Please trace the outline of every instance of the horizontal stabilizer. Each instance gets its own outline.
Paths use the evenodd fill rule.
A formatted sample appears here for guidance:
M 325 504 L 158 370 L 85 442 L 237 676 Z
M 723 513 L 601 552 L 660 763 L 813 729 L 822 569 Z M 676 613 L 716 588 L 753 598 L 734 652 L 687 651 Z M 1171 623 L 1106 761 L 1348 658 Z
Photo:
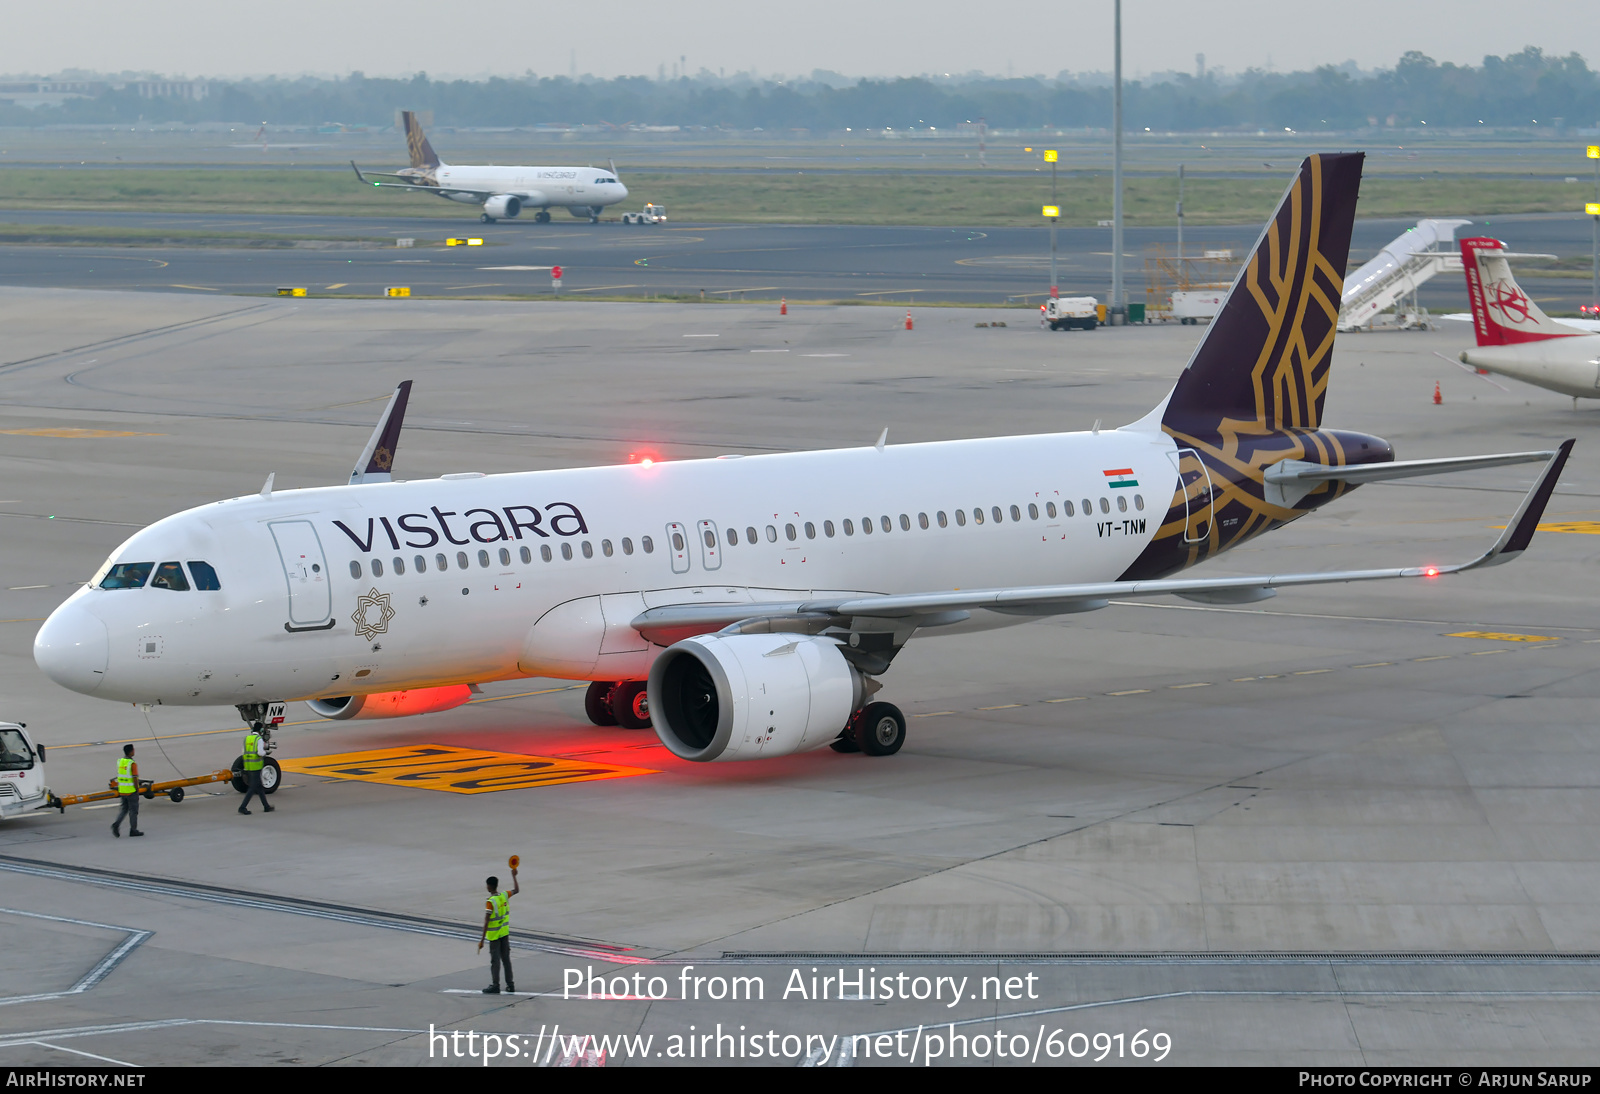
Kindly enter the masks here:
M 1524 463 L 1548 461 L 1557 454 L 1554 450 L 1351 465 L 1328 465 L 1289 459 L 1273 465 L 1264 474 L 1268 502 L 1290 508 L 1309 492 L 1325 482 L 1333 481 L 1358 484 L 1426 476 L 1459 471 L 1478 470 Z
M 372 435 L 353 468 L 349 485 L 391 481 L 393 462 L 412 384 L 411 379 L 400 383 L 391 397 Z

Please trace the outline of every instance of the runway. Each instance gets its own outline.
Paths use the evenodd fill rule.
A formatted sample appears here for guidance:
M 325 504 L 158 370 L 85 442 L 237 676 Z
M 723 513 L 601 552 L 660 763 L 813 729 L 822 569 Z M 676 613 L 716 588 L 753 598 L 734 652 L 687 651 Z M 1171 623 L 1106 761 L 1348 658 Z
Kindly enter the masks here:
M 418 719 L 329 723 L 294 705 L 278 756 L 285 761 L 425 744 L 630 767 L 637 775 L 488 794 L 457 794 L 306 774 L 288 775 L 272 816 L 238 817 L 231 789 L 145 804 L 146 840 L 112 840 L 108 813 L 87 806 L 0 823 L 0 914 L 12 956 L 0 968 L 0 1063 L 469 1064 L 429 1033 L 494 1033 L 503 1065 L 551 1062 L 555 1034 L 655 1037 L 643 1055 L 615 1041 L 607 1064 L 674 1063 L 669 1039 L 727 1033 L 732 1054 L 692 1062 L 883 1066 L 941 1036 L 939 1063 L 953 1062 L 1090 1064 L 1095 1038 L 1170 1038 L 1166 1063 L 1573 1065 L 1590 1063 L 1600 1006 L 1600 747 L 1593 732 L 1600 474 L 1594 407 L 1508 381 L 1504 392 L 1434 356 L 1460 348 L 1457 333 L 1342 336 L 1335 351 L 1326 422 L 1388 437 L 1402 460 L 1579 443 L 1546 516 L 1575 530 L 1540 532 L 1515 564 L 1435 581 L 1290 590 L 1264 605 L 1130 604 L 980 635 L 912 642 L 883 681 L 911 718 L 907 747 L 891 759 L 816 753 L 746 765 L 681 763 L 649 733 L 591 727 L 569 681 L 491 684 L 468 706 Z M 1162 398 L 1204 329 L 1170 326 L 1051 336 L 1029 321 L 992 328 L 993 309 L 927 309 L 911 332 L 884 309 L 819 305 L 790 311 L 681 304 L 322 300 L 0 287 L 4 557 L 10 582 L 0 593 L 0 718 L 25 722 L 48 746 L 51 783 L 68 793 L 102 785 L 124 740 L 135 741 L 146 778 L 225 767 L 242 737 L 232 710 L 125 707 L 62 691 L 37 672 L 29 652 L 37 623 L 136 528 L 180 509 L 258 490 L 342 482 L 395 381 L 416 380 L 395 472 L 403 477 L 812 448 L 983 435 L 1116 427 Z M 1206 567 L 1217 574 L 1462 561 L 1492 543 L 1533 475 L 1521 467 L 1364 488 Z M 513 903 L 518 996 L 487 997 L 476 942 L 484 881 L 520 853 L 523 892 Z M 811 997 L 816 974 L 969 979 L 959 998 Z M 693 978 L 759 977 L 765 995 L 747 1003 L 694 994 Z M 623 998 L 572 998 L 570 972 L 645 979 Z M 777 1055 L 749 1056 L 749 1037 L 772 1032 Z
M 0 210 L 0 221 L 23 224 L 253 233 L 321 241 L 354 237 L 366 245 L 322 243 L 276 249 L 241 246 L 0 246 L 0 285 L 260 295 L 282 286 L 303 286 L 312 295 L 381 295 L 388 286 L 408 286 L 414 294 L 445 297 L 552 296 L 549 266 L 562 265 L 565 296 L 670 296 L 714 300 L 822 300 L 906 304 L 947 303 L 1036 305 L 1049 294 L 1048 228 L 978 229 L 905 227 L 673 225 L 665 228 L 574 222 L 563 213 L 547 226 L 524 220 L 482 226 L 464 207 L 461 222 L 399 218 L 231 216 Z M 1580 215 L 1491 217 L 1467 230 L 1500 235 L 1515 249 L 1568 256 L 1589 254 L 1591 225 Z M 1108 296 L 1112 232 L 1097 228 L 1059 231 L 1058 276 L 1062 293 Z M 1174 229 L 1129 228 L 1126 237 L 1125 281 L 1131 301 L 1146 300 L 1145 249 L 1153 243 L 1174 251 Z M 1590 299 L 1589 279 L 1529 276 L 1522 283 L 1550 311 L 1573 311 Z M 1188 228 L 1185 251 L 1224 250 L 1245 254 L 1260 226 Z M 1415 221 L 1358 220 L 1352 248 L 1352 270 Z M 1422 288 L 1421 303 L 1436 313 L 1465 311 L 1467 302 L 1461 277 L 1441 275 Z M 438 247 L 449 236 L 483 238 L 482 247 Z M 386 245 L 395 238 L 414 238 L 418 245 L 409 251 Z

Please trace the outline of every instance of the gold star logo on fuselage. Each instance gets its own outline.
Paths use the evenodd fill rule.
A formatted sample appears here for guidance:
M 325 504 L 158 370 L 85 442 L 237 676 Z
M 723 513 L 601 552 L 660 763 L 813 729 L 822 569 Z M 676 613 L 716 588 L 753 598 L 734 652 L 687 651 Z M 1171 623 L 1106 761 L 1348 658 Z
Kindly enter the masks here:
M 356 609 L 351 618 L 357 635 L 368 641 L 380 634 L 387 633 L 389 624 L 396 614 L 390 603 L 390 594 L 379 592 L 376 588 L 372 588 L 369 593 L 358 596 Z M 375 612 L 375 619 L 370 616 Z

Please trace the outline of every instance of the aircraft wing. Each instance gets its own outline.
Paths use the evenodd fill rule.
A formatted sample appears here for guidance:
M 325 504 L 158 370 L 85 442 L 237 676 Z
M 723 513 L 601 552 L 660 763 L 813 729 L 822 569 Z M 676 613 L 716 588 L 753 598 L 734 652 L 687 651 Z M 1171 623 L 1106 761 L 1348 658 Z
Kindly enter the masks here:
M 631 625 L 650 640 L 663 644 L 722 628 L 732 633 L 779 632 L 818 633 L 831 627 L 851 626 L 855 630 L 894 631 L 899 645 L 918 627 L 946 625 L 966 620 L 971 610 L 981 609 L 1016 615 L 1047 616 L 1095 610 L 1114 600 L 1173 595 L 1204 603 L 1227 604 L 1249 603 L 1270 598 L 1282 587 L 1401 578 L 1434 577 L 1512 561 L 1527 548 L 1575 442 L 1570 438 L 1548 455 L 1546 466 L 1497 541 L 1483 554 L 1465 563 L 1392 568 L 1205 578 L 1180 578 L 884 595 L 863 595 L 762 604 L 664 606 L 645 611 Z M 882 620 L 882 626 L 863 625 L 863 620 Z
M 1553 317 L 1554 322 L 1588 333 L 1600 333 L 1600 319 L 1587 319 L 1568 317 Z M 1435 317 L 1440 319 L 1460 321 L 1471 323 L 1473 319 L 1471 312 L 1465 313 L 1448 313 Z
M 495 192 L 477 190 L 446 186 L 420 184 L 414 181 L 414 177 L 387 173 L 363 172 L 352 160 L 351 165 L 357 176 L 363 183 L 378 187 L 387 187 L 438 194 L 457 194 L 469 196 L 481 201 L 495 196 Z

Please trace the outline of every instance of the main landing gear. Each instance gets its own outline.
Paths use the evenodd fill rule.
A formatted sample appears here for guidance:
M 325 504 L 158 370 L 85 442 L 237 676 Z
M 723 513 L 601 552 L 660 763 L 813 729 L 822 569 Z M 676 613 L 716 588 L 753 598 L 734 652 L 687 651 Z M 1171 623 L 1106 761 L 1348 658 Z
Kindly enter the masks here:
M 550 223 L 552 214 L 547 210 L 541 209 L 535 214 L 534 219 L 535 223 L 544 224 Z
M 497 222 L 495 218 L 491 217 L 486 213 L 480 214 L 480 222 L 486 224 L 492 224 Z
M 857 712 L 838 737 L 829 746 L 838 753 L 860 752 L 870 756 L 887 756 L 897 753 L 903 745 L 906 737 L 906 725 L 903 713 L 895 705 L 885 702 L 873 702 Z
M 651 727 L 646 681 L 631 681 L 617 682 L 595 681 L 590 684 L 585 696 L 585 712 L 593 724 L 600 726 L 617 726 L 628 729 L 645 729 Z

